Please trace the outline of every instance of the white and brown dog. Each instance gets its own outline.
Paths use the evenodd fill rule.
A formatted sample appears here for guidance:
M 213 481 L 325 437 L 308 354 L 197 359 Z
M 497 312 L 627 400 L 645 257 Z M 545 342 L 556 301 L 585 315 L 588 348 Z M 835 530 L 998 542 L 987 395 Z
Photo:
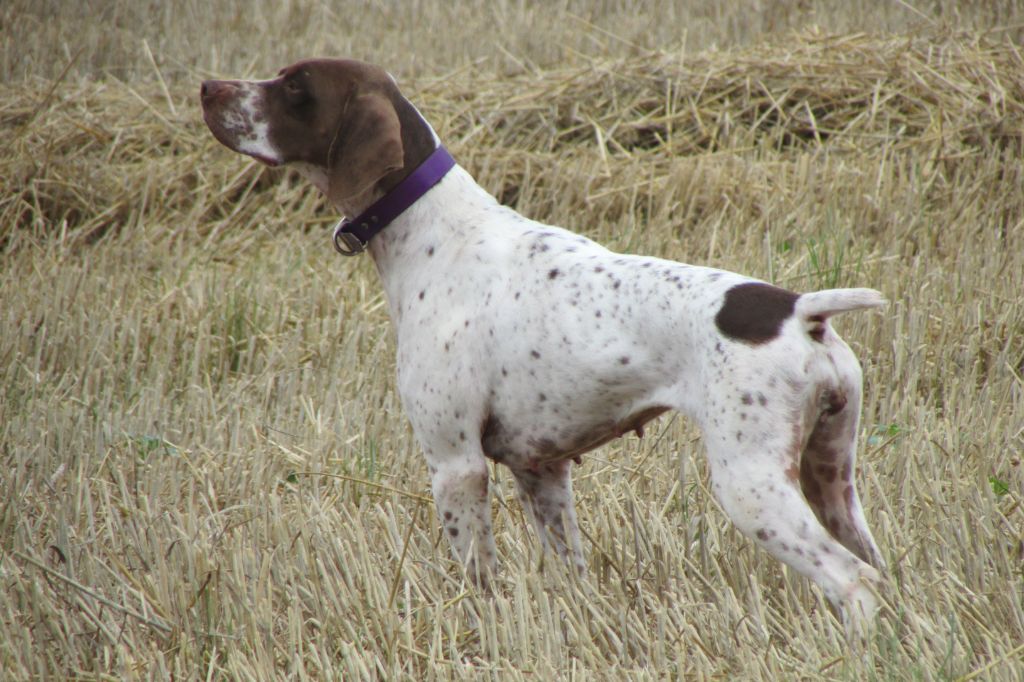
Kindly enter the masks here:
M 862 384 L 859 361 L 828 324 L 831 315 L 883 304 L 880 293 L 867 289 L 841 289 L 799 294 L 729 272 L 653 258 L 615 253 L 580 235 L 530 220 L 497 202 L 451 159 L 430 127 L 382 69 L 355 60 L 300 61 L 266 81 L 206 81 L 200 94 L 206 123 L 220 143 L 268 164 L 297 167 L 345 215 L 359 217 L 340 223 L 334 242 L 341 252 L 370 251 L 385 289 L 397 335 L 398 388 L 429 466 L 436 505 L 456 556 L 478 584 L 485 584 L 496 563 L 488 490 L 488 459 L 508 466 L 543 545 L 585 570 L 571 488 L 570 468 L 583 454 L 672 409 L 688 414 L 703 430 L 715 496 L 737 527 L 772 555 L 819 584 L 854 629 L 877 610 L 872 588 L 884 564 L 866 523 L 855 486 L 854 467 Z

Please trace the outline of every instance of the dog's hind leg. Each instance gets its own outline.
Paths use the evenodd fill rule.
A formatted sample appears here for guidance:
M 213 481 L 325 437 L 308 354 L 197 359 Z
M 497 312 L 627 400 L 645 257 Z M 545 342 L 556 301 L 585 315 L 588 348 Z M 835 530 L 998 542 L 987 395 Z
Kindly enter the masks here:
M 779 560 L 818 584 L 840 612 L 849 632 L 859 632 L 865 622 L 872 618 L 877 608 L 876 597 L 865 582 L 878 582 L 879 572 L 829 534 L 805 499 L 800 487 L 798 467 L 792 445 L 780 436 L 715 427 L 705 430 L 714 493 L 726 513 L 738 529 Z
M 859 382 L 824 392 L 825 409 L 813 426 L 800 461 L 800 485 L 804 496 L 819 520 L 832 536 L 859 558 L 880 570 L 884 569 L 884 561 L 868 527 L 856 488 L 855 477 L 855 456 L 860 407 Z

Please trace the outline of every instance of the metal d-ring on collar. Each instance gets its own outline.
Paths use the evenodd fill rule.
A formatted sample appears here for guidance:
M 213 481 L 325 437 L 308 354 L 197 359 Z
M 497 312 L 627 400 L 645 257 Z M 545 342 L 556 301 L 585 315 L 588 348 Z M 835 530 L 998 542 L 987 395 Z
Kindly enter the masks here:
M 355 256 L 364 251 L 370 239 L 386 227 L 442 179 L 456 163 L 448 151 L 442 146 L 438 146 L 432 154 L 387 194 L 354 219 L 341 219 L 334 229 L 333 241 L 336 251 L 345 256 Z

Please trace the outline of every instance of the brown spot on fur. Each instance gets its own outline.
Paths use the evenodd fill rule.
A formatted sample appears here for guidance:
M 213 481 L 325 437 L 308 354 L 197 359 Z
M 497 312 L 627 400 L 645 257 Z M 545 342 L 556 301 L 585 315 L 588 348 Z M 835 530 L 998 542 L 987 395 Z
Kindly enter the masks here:
M 653 407 L 630 415 L 619 422 L 607 421 L 581 432 L 562 434 L 557 441 L 549 437 L 531 438 L 528 443 L 532 450 L 543 460 L 572 459 L 629 432 L 633 431 L 642 436 L 644 424 L 668 410 L 666 407 Z
M 821 484 L 819 480 L 815 475 L 809 457 L 802 460 L 800 468 L 800 480 L 801 488 L 807 501 L 815 508 L 820 509 L 824 502 L 824 497 Z
M 756 345 L 770 341 L 778 336 L 782 325 L 793 313 L 798 295 L 787 290 L 760 282 L 748 282 L 733 287 L 726 292 L 725 299 L 721 308 L 715 318 L 715 323 L 721 333 L 734 340 Z
M 826 464 L 821 464 L 816 467 L 817 475 L 827 483 L 832 483 L 836 480 L 838 473 L 835 466 Z
M 814 323 L 808 332 L 809 336 L 816 342 L 822 343 L 823 341 L 825 329 L 823 316 L 818 315 L 808 318 L 808 321 Z
M 831 390 L 825 397 L 825 413 L 829 415 L 835 415 L 844 409 L 847 403 L 846 395 L 836 390 Z
M 558 457 L 561 453 L 561 449 L 553 439 L 547 438 L 531 439 L 529 442 L 530 446 L 542 457 Z
M 504 428 L 499 420 L 491 414 L 489 414 L 483 421 L 481 428 L 481 442 L 485 457 L 489 458 L 496 462 L 500 462 L 504 460 L 507 454 L 500 446 L 505 434 Z
M 838 460 L 841 454 L 833 447 L 826 445 L 821 445 L 820 447 L 816 447 L 814 451 L 817 458 L 823 462 L 834 462 Z M 816 439 L 813 445 L 818 446 L 817 439 Z

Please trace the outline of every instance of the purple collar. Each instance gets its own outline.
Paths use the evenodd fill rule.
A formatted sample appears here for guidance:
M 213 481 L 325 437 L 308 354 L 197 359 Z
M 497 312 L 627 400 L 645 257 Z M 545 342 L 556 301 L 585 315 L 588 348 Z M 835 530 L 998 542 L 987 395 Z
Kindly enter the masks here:
M 354 219 L 343 219 L 336 225 L 333 236 L 334 246 L 339 253 L 346 256 L 355 256 L 363 251 L 371 238 L 386 227 L 442 179 L 455 164 L 455 160 L 443 146 L 438 146 L 432 154 L 387 194 Z

